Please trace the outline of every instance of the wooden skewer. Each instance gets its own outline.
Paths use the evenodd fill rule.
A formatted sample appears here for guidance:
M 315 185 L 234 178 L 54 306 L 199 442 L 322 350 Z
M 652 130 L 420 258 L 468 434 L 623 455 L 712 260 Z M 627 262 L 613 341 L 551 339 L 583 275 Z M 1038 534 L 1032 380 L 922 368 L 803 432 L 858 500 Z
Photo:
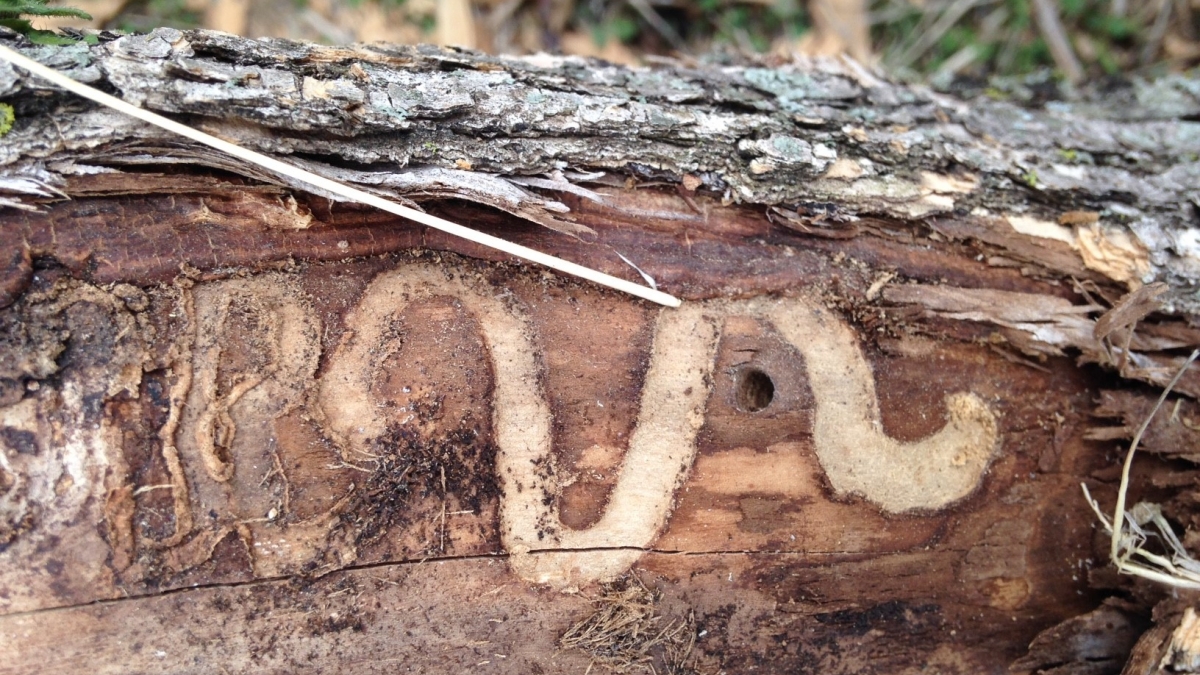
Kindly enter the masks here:
M 269 170 L 353 201 L 371 206 L 447 233 L 568 274 L 669 307 L 680 307 L 681 300 L 664 292 L 609 275 L 563 259 L 471 229 L 436 216 L 407 207 L 218 138 L 138 107 L 72 79 L 0 44 L 0 58 L 26 70 L 68 91 Z

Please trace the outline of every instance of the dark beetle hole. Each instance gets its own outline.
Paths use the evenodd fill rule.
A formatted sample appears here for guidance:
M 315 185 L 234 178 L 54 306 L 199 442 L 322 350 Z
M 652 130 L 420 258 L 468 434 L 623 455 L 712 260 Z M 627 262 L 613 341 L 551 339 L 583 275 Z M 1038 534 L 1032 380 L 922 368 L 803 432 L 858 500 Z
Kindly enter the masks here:
M 736 396 L 736 404 L 739 409 L 746 412 L 757 412 L 763 410 L 772 402 L 775 388 L 772 379 L 765 373 L 757 369 L 750 368 L 743 370 L 738 374 Z

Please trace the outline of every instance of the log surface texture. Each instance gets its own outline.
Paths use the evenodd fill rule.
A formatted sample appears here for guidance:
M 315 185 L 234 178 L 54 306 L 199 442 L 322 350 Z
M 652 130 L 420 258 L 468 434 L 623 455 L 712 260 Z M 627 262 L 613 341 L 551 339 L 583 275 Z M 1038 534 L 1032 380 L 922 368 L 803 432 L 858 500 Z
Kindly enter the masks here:
M 640 283 L 643 273 L 685 303 L 671 311 L 533 267 L 460 240 L 305 188 L 72 97 L 0 64 L 0 100 L 15 107 L 15 128 L 0 140 L 0 647 L 0 673 L 599 672 L 612 665 L 601 648 L 570 641 L 569 630 L 621 596 L 649 598 L 651 629 L 688 637 L 647 647 L 640 668 L 696 673 L 1120 673 L 1134 645 L 1149 654 L 1171 631 L 1161 592 L 1116 576 L 1079 483 L 1112 508 L 1121 446 L 1200 337 L 1200 86 L 1186 78 L 1132 83 L 1066 104 L 960 99 L 891 83 L 849 61 L 659 66 L 638 70 L 550 55 L 516 60 L 427 47 L 331 47 L 162 29 L 145 36 L 104 36 L 97 46 L 35 47 L 6 32 L 0 40 L 79 79 L 219 136 L 497 235 Z M 1154 425 L 1135 473 L 1135 498 L 1152 497 L 1189 533 L 1197 507 L 1178 495 L 1195 480 L 1200 369 L 1181 378 L 1173 416 Z

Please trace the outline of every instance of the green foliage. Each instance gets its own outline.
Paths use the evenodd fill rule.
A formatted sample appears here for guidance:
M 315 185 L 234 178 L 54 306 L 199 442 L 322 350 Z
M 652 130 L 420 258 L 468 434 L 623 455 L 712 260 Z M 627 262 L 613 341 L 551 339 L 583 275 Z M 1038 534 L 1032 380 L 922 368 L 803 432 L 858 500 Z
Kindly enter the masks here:
M 433 33 L 436 28 L 436 17 L 432 14 L 423 14 L 418 16 L 418 24 L 421 31 L 427 35 Z
M 748 51 L 762 52 L 770 49 L 774 40 L 781 38 L 795 38 L 808 30 L 809 24 L 803 0 L 773 0 L 770 5 L 754 0 L 693 0 L 688 2 L 650 5 L 686 44 L 699 51 L 704 51 L 714 44 L 729 44 Z M 632 46 L 650 50 L 669 49 L 668 38 L 627 3 L 614 0 L 597 0 L 576 3 L 575 24 L 590 31 L 598 45 L 611 39 Z
M 7 135 L 12 129 L 15 122 L 15 111 L 11 105 L 4 103 L 0 103 L 0 137 Z
M 872 40 L 884 67 L 910 77 L 926 77 L 942 71 L 976 77 L 1015 76 L 1058 67 L 1033 13 L 1032 0 L 995 0 L 951 1 L 869 0 L 872 17 Z M 1112 0 L 1056 0 L 1052 3 L 1075 53 L 1090 75 L 1123 73 L 1140 66 L 1157 10 L 1151 11 L 1137 2 L 1130 2 L 1126 15 L 1112 14 Z
M 607 27 L 610 34 L 618 40 L 622 42 L 630 42 L 634 40 L 640 31 L 640 27 L 637 22 L 628 17 L 618 16 L 608 23 Z
M 203 14 L 188 8 L 187 0 L 137 0 L 128 4 L 117 21 L 117 29 L 129 32 L 145 32 L 161 26 L 167 26 L 182 29 L 196 28 L 202 26 Z
M 89 20 L 93 17 L 79 9 L 67 7 L 47 6 L 45 0 L 0 0 L 0 19 L 7 19 L 18 18 L 22 16 L 61 17 L 79 18 Z
M 49 31 L 34 29 L 31 22 L 23 17 L 66 17 L 90 20 L 91 16 L 81 10 L 68 7 L 46 6 L 46 0 L 0 0 L 0 25 L 14 30 L 24 35 L 36 44 L 53 45 L 75 44 L 75 39 Z
M 872 40 L 885 69 L 897 69 L 913 77 L 927 76 L 946 66 L 954 73 L 981 77 L 1022 75 L 1057 66 L 1034 16 L 1032 0 L 976 0 L 972 2 L 912 2 L 908 0 L 868 0 L 873 17 Z M 1130 3 L 1126 15 L 1112 15 L 1112 0 L 1055 0 L 1054 7 L 1076 55 L 1090 75 L 1121 73 L 1138 66 L 1159 10 L 1150 11 L 1138 3 Z
M 762 52 L 768 50 L 776 37 L 794 38 L 809 30 L 808 18 L 801 3 L 794 0 L 776 0 L 765 8 L 761 6 L 717 0 L 711 19 L 714 29 L 713 41 L 732 44 Z
M 1019 73 L 1026 73 L 1031 72 L 1041 67 L 1053 66 L 1053 59 L 1048 47 L 1042 37 L 1037 37 L 1019 47 L 1016 51 L 1012 67 L 1013 71 Z
M 385 7 L 402 7 L 406 2 L 406 0 L 376 0 L 379 4 Z M 352 7 L 360 7 L 364 2 L 364 0 L 345 0 L 346 4 Z M 294 0 L 297 2 L 307 4 L 307 0 Z
M 1127 17 L 1121 17 L 1104 14 L 1091 14 L 1084 18 L 1083 25 L 1088 31 L 1115 41 L 1121 41 L 1128 40 L 1135 36 L 1138 30 L 1137 24 Z
M 1086 0 L 1059 0 L 1059 12 L 1066 21 L 1076 20 L 1082 16 L 1087 8 L 1087 4 Z

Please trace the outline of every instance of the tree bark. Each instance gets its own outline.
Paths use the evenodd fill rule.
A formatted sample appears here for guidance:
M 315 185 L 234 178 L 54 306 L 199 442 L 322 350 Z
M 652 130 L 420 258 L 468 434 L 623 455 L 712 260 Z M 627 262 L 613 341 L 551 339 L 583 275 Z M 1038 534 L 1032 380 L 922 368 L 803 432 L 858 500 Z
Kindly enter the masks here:
M 238 143 L 479 229 L 637 282 L 645 276 L 686 302 L 670 311 L 530 266 L 478 246 L 324 195 L 54 90 L 0 64 L 0 97 L 16 110 L 0 152 L 0 572 L 0 672 L 443 672 L 473 668 L 515 673 L 656 668 L 658 672 L 1110 672 L 1158 658 L 1185 612 L 1178 597 L 1151 615 L 1163 592 L 1116 575 L 1079 483 L 1112 508 L 1122 447 L 1200 338 L 1200 193 L 1194 80 L 1133 83 L 1096 98 L 1036 107 L 982 97 L 969 102 L 889 82 L 847 60 L 719 66 L 669 62 L 642 71 L 561 57 L 504 58 L 426 47 L 332 47 L 164 29 L 67 47 L 33 47 L 7 32 L 0 39 L 74 77 Z M 1195 480 L 1200 369 L 1192 367 L 1147 435 L 1132 494 L 1159 502 L 1187 537 L 1200 523 L 1186 488 Z

